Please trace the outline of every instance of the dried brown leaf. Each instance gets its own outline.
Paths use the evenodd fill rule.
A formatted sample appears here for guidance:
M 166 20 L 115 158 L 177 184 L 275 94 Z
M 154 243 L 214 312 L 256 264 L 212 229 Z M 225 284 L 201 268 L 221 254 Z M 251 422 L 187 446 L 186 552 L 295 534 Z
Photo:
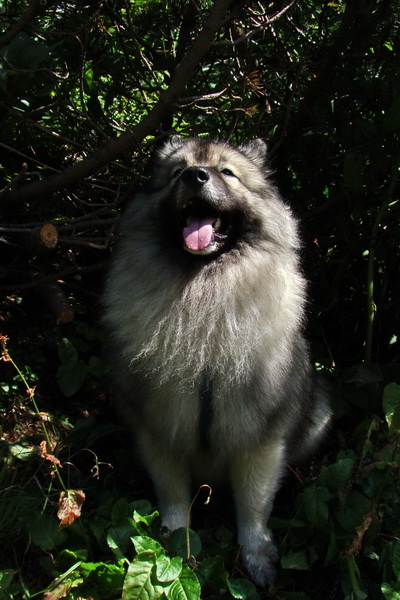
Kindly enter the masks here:
M 85 499 L 85 493 L 81 490 L 68 490 L 61 492 L 58 505 L 59 507 L 57 514 L 57 516 L 60 521 L 60 527 L 70 525 L 81 516 L 81 509 Z

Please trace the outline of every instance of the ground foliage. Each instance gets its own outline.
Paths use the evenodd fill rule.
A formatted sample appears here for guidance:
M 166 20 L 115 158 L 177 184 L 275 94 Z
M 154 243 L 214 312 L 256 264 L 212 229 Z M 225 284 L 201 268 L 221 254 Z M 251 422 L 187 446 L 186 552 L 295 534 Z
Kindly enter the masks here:
M 381 0 L 264 2 L 125 0 L 71 2 L 2 0 L 0 4 L 0 142 L 1 180 L 0 269 L 2 347 L 1 382 L 0 600 L 59 599 L 96 600 L 174 598 L 204 598 L 353 599 L 400 599 L 400 551 L 399 436 L 400 432 L 399 299 L 400 276 L 398 178 L 400 154 L 400 38 L 398 1 Z M 121 209 L 146 176 L 146 164 L 154 148 L 171 132 L 227 138 L 235 142 L 260 137 L 268 140 L 275 181 L 301 219 L 304 242 L 304 267 L 310 282 L 310 335 L 317 365 L 329 378 L 336 417 L 327 443 L 313 463 L 290 468 L 270 522 L 280 547 L 281 565 L 277 586 L 269 592 L 257 591 L 240 568 L 228 495 L 214 508 L 219 493 L 201 489 L 194 503 L 193 530 L 163 538 L 152 489 L 130 452 L 130 440 L 108 406 L 101 350 L 103 339 L 98 323 L 98 297 Z

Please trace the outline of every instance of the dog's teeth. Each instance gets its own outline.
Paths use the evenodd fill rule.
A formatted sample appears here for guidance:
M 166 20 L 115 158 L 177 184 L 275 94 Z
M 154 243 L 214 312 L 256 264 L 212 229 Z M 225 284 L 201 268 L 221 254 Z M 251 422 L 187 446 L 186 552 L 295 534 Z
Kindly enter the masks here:
M 214 222 L 213 226 L 215 230 L 218 230 L 219 229 L 221 225 L 221 221 L 220 218 L 217 218 Z

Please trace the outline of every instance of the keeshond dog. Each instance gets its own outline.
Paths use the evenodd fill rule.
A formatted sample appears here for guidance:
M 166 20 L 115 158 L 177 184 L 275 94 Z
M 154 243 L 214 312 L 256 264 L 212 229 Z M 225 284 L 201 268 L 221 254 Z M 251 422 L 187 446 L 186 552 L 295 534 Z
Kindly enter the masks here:
M 235 502 L 238 534 L 244 566 L 255 583 L 263 587 L 274 580 L 277 552 L 267 522 L 286 462 L 295 460 L 314 447 L 324 431 L 330 415 L 326 395 L 315 386 L 307 347 L 303 332 L 307 285 L 299 267 L 299 242 L 297 222 L 271 182 L 266 164 L 266 145 L 260 139 L 236 148 L 222 142 L 174 137 L 159 151 L 150 185 L 135 197 L 122 219 L 121 233 L 104 293 L 104 321 L 111 338 L 110 354 L 119 408 L 133 431 L 143 460 L 154 483 L 163 524 L 170 530 L 185 527 L 191 499 L 192 483 L 207 484 L 230 482 Z

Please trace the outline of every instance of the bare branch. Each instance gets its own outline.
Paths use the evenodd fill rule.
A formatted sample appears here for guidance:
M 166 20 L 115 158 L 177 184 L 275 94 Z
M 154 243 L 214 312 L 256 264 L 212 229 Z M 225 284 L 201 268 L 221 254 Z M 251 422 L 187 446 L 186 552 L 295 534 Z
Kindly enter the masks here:
M 51 194 L 58 190 L 75 184 L 80 180 L 97 172 L 109 163 L 131 148 L 137 147 L 144 138 L 157 130 L 164 119 L 178 101 L 196 67 L 208 51 L 232 1 L 233 0 L 216 0 L 212 8 L 209 16 L 203 28 L 175 70 L 168 89 L 161 93 L 158 101 L 146 117 L 134 127 L 125 131 L 120 137 L 111 140 L 101 147 L 91 156 L 71 166 L 60 173 L 52 176 L 46 180 L 32 183 L 21 189 L 8 192 L 7 201 L 11 202 L 16 198 L 28 201 Z
M 33 19 L 40 5 L 40 0 L 31 0 L 24 14 L 18 23 L 17 23 L 6 33 L 0 36 L 0 48 L 5 46 L 9 44 Z

